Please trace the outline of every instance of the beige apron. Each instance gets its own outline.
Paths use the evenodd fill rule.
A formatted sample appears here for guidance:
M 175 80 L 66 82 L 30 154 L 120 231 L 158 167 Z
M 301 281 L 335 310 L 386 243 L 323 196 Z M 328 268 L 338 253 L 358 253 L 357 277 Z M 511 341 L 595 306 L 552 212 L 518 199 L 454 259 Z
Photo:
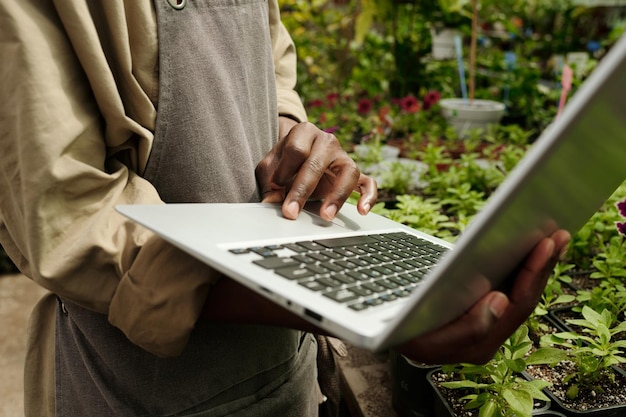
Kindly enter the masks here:
M 155 186 L 166 202 L 234 202 L 259 201 L 253 170 L 257 163 L 269 150 L 277 137 L 277 114 L 272 57 L 270 46 L 267 3 L 259 0 L 169 0 L 155 0 L 159 33 L 159 66 L 160 81 L 156 138 L 145 175 Z M 292 330 L 257 326 L 236 326 L 199 323 L 182 356 L 170 359 L 160 359 L 131 344 L 122 333 L 108 324 L 106 317 L 83 309 L 70 303 L 60 303 L 57 314 L 56 357 L 56 400 L 58 417 L 155 416 L 260 416 L 303 417 L 317 414 L 316 377 L 316 345 L 313 336 Z

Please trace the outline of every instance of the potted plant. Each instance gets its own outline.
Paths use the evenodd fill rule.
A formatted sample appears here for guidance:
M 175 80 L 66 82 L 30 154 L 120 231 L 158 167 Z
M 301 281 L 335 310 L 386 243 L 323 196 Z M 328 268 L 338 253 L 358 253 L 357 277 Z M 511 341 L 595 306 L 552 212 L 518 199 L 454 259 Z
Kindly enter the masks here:
M 581 319 L 567 319 L 568 325 L 576 327 L 570 331 L 560 332 L 543 336 L 541 340 L 541 346 L 560 347 L 566 355 L 565 360 L 553 367 L 539 366 L 529 367 L 527 371 L 531 376 L 552 383 L 546 392 L 558 409 L 568 415 L 581 415 L 597 417 L 614 417 L 626 415 L 626 395 L 623 388 L 626 377 L 615 365 L 626 363 L 626 356 L 623 351 L 626 346 L 626 340 L 617 339 L 617 335 L 626 331 L 626 322 L 616 322 L 612 314 L 606 309 L 599 313 L 588 306 L 582 306 Z
M 492 360 L 484 365 L 459 364 L 442 366 L 442 374 L 437 375 L 433 370 L 431 381 L 435 388 L 439 401 L 435 405 L 437 416 L 460 416 L 463 409 L 477 411 L 481 417 L 511 416 L 522 417 L 531 417 L 539 402 L 543 402 L 539 409 L 549 409 L 549 399 L 542 390 L 550 385 L 549 382 L 527 378 L 522 374 L 530 364 L 556 364 L 564 357 L 564 353 L 558 349 L 548 347 L 535 350 L 531 352 L 532 346 L 526 326 L 521 326 L 498 351 Z M 451 401 L 444 397 L 442 389 L 447 389 L 449 394 L 460 393 L 459 401 Z M 455 402 L 457 410 L 453 410 Z
M 505 106 L 503 103 L 491 100 L 483 100 L 475 98 L 475 83 L 477 44 L 479 26 L 478 17 L 478 11 L 479 7 L 478 0 L 471 0 L 472 19 L 469 64 L 469 95 L 465 97 L 465 86 L 463 64 L 459 55 L 459 74 L 463 87 L 464 97 L 460 98 L 452 98 L 439 100 L 443 115 L 454 128 L 460 136 L 464 136 L 467 132 L 477 129 L 483 129 L 492 124 L 498 124 L 504 114 Z
M 434 8 L 429 13 L 425 9 L 423 14 L 431 20 L 431 24 L 430 28 L 432 48 L 431 55 L 433 59 L 438 60 L 454 59 L 456 57 L 455 44 L 455 37 L 463 35 L 460 27 L 470 22 L 471 15 L 468 8 L 469 0 L 439 0 L 436 2 L 424 2 L 423 8 L 430 7 Z

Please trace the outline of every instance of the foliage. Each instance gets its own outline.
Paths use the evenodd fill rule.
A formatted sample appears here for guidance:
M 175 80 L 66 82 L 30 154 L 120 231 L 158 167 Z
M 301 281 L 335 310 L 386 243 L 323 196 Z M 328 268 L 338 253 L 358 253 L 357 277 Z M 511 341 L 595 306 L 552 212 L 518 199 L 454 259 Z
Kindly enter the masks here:
M 626 363 L 626 357 L 621 349 L 626 348 L 626 340 L 615 340 L 614 336 L 626 330 L 626 321 L 613 326 L 612 315 L 608 310 L 603 310 L 600 314 L 586 305 L 582 310 L 583 319 L 568 319 L 567 323 L 583 328 L 582 332 L 560 332 L 542 337 L 542 346 L 561 346 L 567 348 L 567 357 L 575 363 L 575 371 L 566 376 L 563 382 L 570 385 L 566 395 L 571 399 L 575 398 L 582 387 L 594 389 L 598 392 L 603 392 L 597 381 L 604 375 L 608 375 L 614 378 L 614 374 L 611 366 L 622 363 Z
M 480 417 L 511 416 L 523 417 L 531 416 L 535 400 L 549 401 L 541 390 L 552 384 L 539 380 L 530 380 L 521 376 L 528 365 L 545 364 L 555 364 L 564 359 L 564 352 L 554 348 L 541 348 L 531 353 L 532 343 L 528 335 L 528 327 L 521 326 L 501 347 L 496 353 L 493 359 L 484 365 L 461 364 L 442 366 L 443 371 L 458 378 L 458 380 L 440 383 L 445 388 L 466 390 L 470 393 L 462 398 L 467 401 L 465 409 L 479 409 Z
M 401 195 L 397 197 L 398 201 L 396 208 L 382 213 L 393 220 L 402 223 L 431 235 L 437 236 L 441 238 L 448 239 L 457 234 L 456 225 L 450 221 L 449 217 L 442 213 L 442 206 L 441 202 L 433 198 L 426 198 L 416 195 Z
M 600 281 L 592 289 L 580 290 L 577 292 L 576 301 L 581 304 L 572 308 L 573 311 L 580 312 L 585 308 L 580 305 L 588 307 L 596 311 L 606 311 L 610 313 L 612 318 L 611 324 L 619 322 L 626 310 L 626 288 L 622 282 L 614 278 L 607 278 Z
M 569 264 L 557 263 L 545 287 L 540 300 L 533 312 L 525 322 L 531 332 L 546 331 L 549 326 L 540 319 L 547 315 L 550 309 L 553 309 L 563 304 L 574 302 L 577 298 L 573 295 L 564 293 L 562 283 L 570 283 L 572 280 L 570 276 L 565 273 L 575 268 L 575 264 Z

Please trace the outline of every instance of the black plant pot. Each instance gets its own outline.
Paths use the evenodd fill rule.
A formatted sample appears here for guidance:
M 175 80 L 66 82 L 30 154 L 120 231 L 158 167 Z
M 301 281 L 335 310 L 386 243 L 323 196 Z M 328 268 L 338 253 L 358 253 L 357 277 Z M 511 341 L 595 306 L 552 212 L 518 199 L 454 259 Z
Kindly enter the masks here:
M 581 410 L 575 410 L 567 407 L 548 390 L 546 393 L 551 400 L 552 404 L 551 408 L 561 413 L 567 417 L 573 417 L 577 416 L 584 417 L 622 417 L 626 416 L 626 404 L 597 409 Z
M 568 417 L 560 412 L 549 410 L 541 412 L 535 414 L 535 416 L 540 417 Z
M 550 310 L 548 316 L 552 323 L 563 331 L 574 332 L 576 331 L 570 324 L 566 322 L 568 316 L 572 316 L 571 311 L 571 307 L 561 307 Z M 617 365 L 613 365 L 612 367 L 616 374 L 623 376 L 626 381 L 626 369 Z M 626 417 L 626 412 L 623 416 Z
M 409 361 L 403 356 L 392 350 L 390 353 L 390 369 L 392 384 L 392 403 L 394 408 L 400 417 L 433 417 L 434 394 L 432 386 L 429 382 L 429 374 L 432 370 L 439 369 L 439 366 L 423 365 L 419 365 Z
M 440 389 L 436 385 L 433 379 L 433 375 L 438 372 L 440 372 L 440 369 L 435 369 L 428 373 L 428 383 L 431 385 L 434 397 L 433 417 L 457 417 L 452 407 Z M 542 414 L 550 411 L 551 406 L 551 402 L 542 402 L 540 406 L 536 407 L 532 412 L 532 416 L 550 416 L 550 414 Z M 530 378 L 526 375 L 522 375 L 526 378 Z M 561 417 L 558 413 L 555 415 Z

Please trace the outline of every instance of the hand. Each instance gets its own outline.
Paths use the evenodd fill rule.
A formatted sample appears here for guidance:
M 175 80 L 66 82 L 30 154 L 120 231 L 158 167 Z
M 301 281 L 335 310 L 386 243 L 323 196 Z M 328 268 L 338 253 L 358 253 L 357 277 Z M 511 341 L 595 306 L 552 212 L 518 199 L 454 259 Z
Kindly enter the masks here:
M 559 230 L 539 243 L 529 255 L 517 276 L 509 296 L 497 291 L 492 291 L 486 295 L 461 317 L 445 326 L 418 337 L 398 347 L 398 352 L 414 360 L 432 364 L 465 363 L 486 363 L 491 359 L 497 350 L 516 329 L 521 325 L 534 310 L 542 294 L 548 278 L 570 239 L 569 233 L 563 230 Z
M 361 194 L 357 207 L 360 214 L 367 214 L 377 199 L 377 184 L 373 179 L 361 173 L 352 159 L 341 147 L 335 136 L 321 130 L 309 123 L 300 123 L 281 116 L 279 125 L 280 137 L 279 142 L 258 165 L 255 174 L 263 195 L 262 202 L 283 203 L 282 211 L 285 218 L 296 219 L 308 199 L 323 199 L 320 215 L 327 220 L 332 220 L 343 204 L 354 190 Z

